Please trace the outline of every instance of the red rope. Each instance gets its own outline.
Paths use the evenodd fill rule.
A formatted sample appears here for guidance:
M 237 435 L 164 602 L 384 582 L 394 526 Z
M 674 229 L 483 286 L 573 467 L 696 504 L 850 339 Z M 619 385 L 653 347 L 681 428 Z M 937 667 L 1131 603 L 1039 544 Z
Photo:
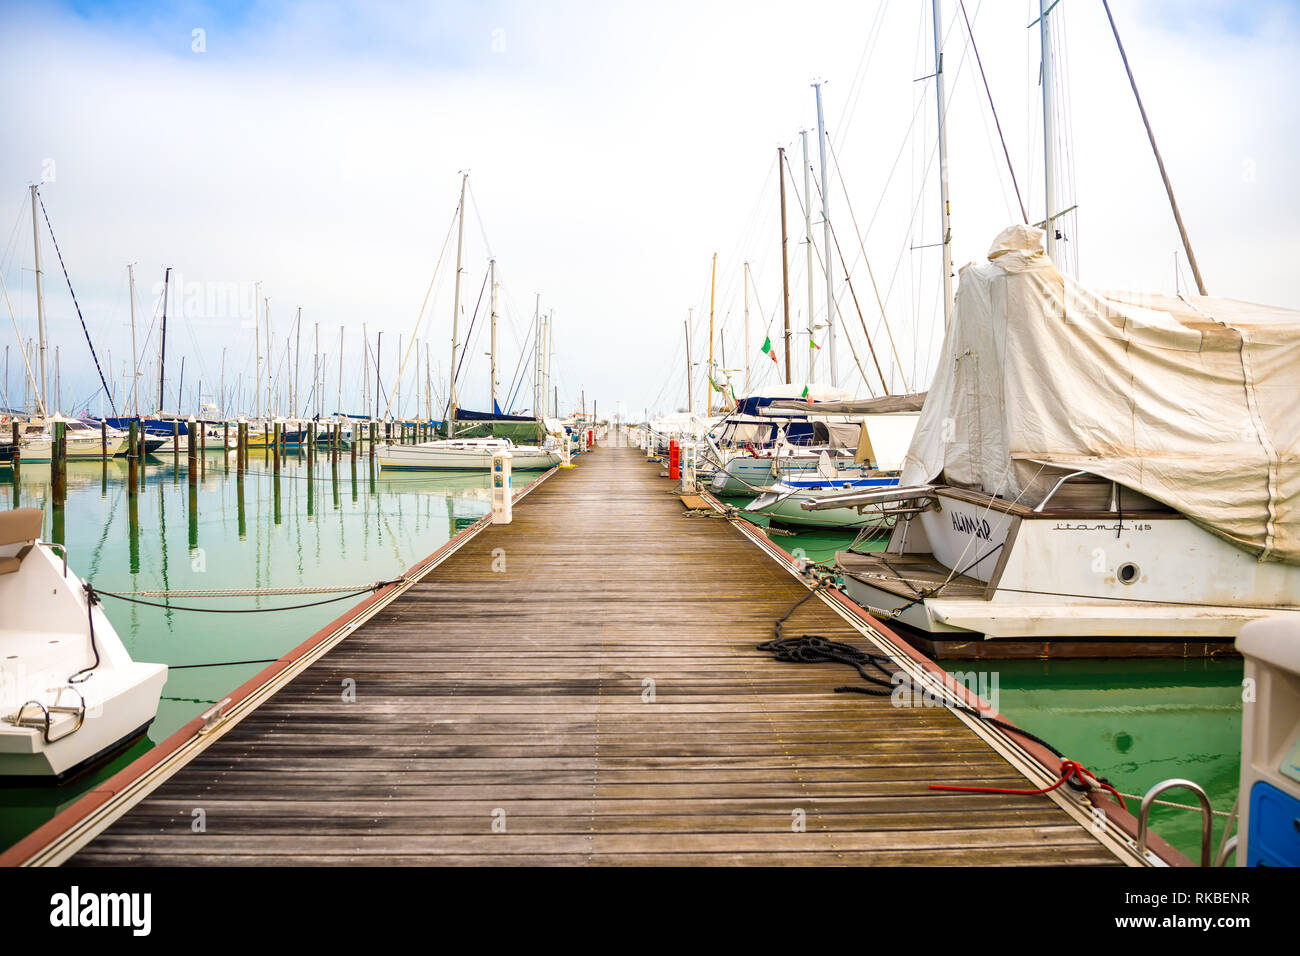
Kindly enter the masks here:
M 1086 782 L 1083 775 L 1087 775 L 1096 781 L 1100 787 L 1112 793 L 1121 807 L 1127 809 L 1122 795 L 1111 785 L 1099 780 L 1075 760 L 1062 760 L 1059 779 L 1049 786 L 1034 790 L 1008 789 L 985 787 L 969 787 L 949 785 L 930 785 L 929 789 L 936 790 L 994 794 L 1023 795 L 1043 795 L 1056 790 L 1072 777 L 1076 777 L 1081 784 Z

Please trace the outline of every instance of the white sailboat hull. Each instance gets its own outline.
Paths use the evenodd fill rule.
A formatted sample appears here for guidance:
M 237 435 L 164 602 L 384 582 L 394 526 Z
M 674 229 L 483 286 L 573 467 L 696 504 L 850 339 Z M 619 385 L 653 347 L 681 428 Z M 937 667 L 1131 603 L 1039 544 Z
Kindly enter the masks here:
M 66 438 L 66 457 L 70 460 L 100 459 L 114 457 L 124 449 L 126 438 L 119 436 L 109 436 L 105 446 L 99 435 L 74 437 L 69 434 Z M 49 439 L 33 439 L 20 442 L 20 455 L 23 462 L 47 462 L 51 460 L 53 442 Z
M 494 449 L 486 445 L 460 445 L 429 442 L 415 445 L 395 444 L 380 444 L 376 446 L 376 458 L 384 470 L 491 470 Z M 536 471 L 547 470 L 560 464 L 560 453 L 529 446 L 512 446 L 511 471 Z
M 779 523 L 804 527 L 862 529 L 872 528 L 883 529 L 892 526 L 892 519 L 887 519 L 869 510 L 860 514 L 856 508 L 835 508 L 812 511 L 803 509 L 802 503 L 819 497 L 844 493 L 844 488 L 826 488 L 822 489 L 789 489 L 775 490 L 762 493 L 743 509 L 745 513 L 762 514 Z

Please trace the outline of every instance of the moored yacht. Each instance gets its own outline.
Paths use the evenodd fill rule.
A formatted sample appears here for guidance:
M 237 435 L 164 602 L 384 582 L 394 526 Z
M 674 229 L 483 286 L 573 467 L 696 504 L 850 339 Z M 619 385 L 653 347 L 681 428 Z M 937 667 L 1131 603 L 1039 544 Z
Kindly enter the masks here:
M 560 451 L 546 447 L 552 440 L 541 446 L 514 445 L 509 439 L 502 438 L 456 439 L 452 438 L 413 444 L 382 443 L 376 446 L 376 458 L 384 470 L 491 470 L 493 454 L 509 449 L 512 457 L 511 466 L 513 471 L 547 470 L 560 464 L 562 457 Z
M 850 492 L 806 504 L 806 508 L 873 508 L 896 521 L 886 553 L 837 555 L 850 597 L 880 616 L 904 622 L 936 639 L 985 638 L 1228 641 L 1251 619 L 1300 613 L 1300 489 L 1294 470 L 1300 448 L 1294 413 L 1294 383 L 1300 375 L 1300 312 L 1205 296 L 1165 297 L 1093 292 L 1060 273 L 1041 249 L 1042 231 L 1019 225 L 999 234 L 986 263 L 966 266 L 940 361 L 895 492 Z

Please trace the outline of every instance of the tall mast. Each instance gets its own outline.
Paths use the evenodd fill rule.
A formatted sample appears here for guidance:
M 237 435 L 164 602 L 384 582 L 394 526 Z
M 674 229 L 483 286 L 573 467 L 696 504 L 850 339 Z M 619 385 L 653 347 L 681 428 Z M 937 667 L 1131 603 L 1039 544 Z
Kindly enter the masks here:
M 301 307 L 297 307 L 295 323 L 295 338 L 293 375 L 291 380 L 290 397 L 290 407 L 291 417 L 296 417 L 298 413 L 298 407 L 301 400 L 299 383 L 301 332 Z
M 1042 103 L 1043 113 L 1045 206 L 1044 220 L 1047 256 L 1056 262 L 1056 229 L 1054 224 L 1057 201 L 1055 187 L 1055 157 L 1054 144 L 1055 132 L 1054 109 L 1053 60 L 1052 44 L 1048 19 L 1048 14 L 1053 4 L 1047 0 L 1039 0 L 1040 8 L 1039 26 L 1040 30 Z
M 750 338 L 748 294 L 749 280 L 749 262 L 745 260 L 743 269 L 744 321 L 745 365 L 745 389 L 748 394 L 751 386 L 751 356 L 750 351 L 751 347 Z
M 1116 40 L 1119 51 L 1158 165 L 1159 169 L 1170 203 L 1177 227 L 1200 295 L 1204 296 L 1208 294 L 1173 192 L 1173 188 L 1165 168 L 1162 156 L 1159 150 L 1121 40 L 1107 1 L 1103 0 L 1103 5 Z M 1178 283 L 1177 252 L 1175 252 L 1175 280 L 1176 288 Z
M 837 383 L 835 337 L 835 300 L 833 290 L 833 272 L 830 253 L 832 242 L 828 203 L 830 190 L 827 169 L 826 133 L 824 123 L 820 82 L 814 84 L 817 114 L 821 176 L 821 187 L 825 259 L 825 266 L 827 297 L 827 330 L 828 360 L 830 372 L 830 384 L 834 387 Z
M 164 411 L 165 354 L 166 344 L 166 322 L 169 291 L 169 279 L 171 268 L 167 266 L 165 270 L 164 287 L 164 300 L 162 310 L 159 369 L 159 387 L 158 412 Z M 179 392 L 178 394 L 178 406 L 179 404 Z
M 785 155 L 783 147 L 778 147 L 778 171 L 780 203 L 781 243 L 784 319 L 784 350 L 786 383 L 790 385 L 792 381 L 791 364 L 789 278 L 787 249 L 788 241 L 786 211 L 785 180 Z
M 268 351 L 266 366 L 266 407 L 268 415 L 274 415 L 272 396 L 273 379 L 272 371 L 273 340 L 269 312 L 269 297 L 264 297 L 263 302 L 266 327 L 265 328 Z
M 716 265 L 717 255 L 715 251 L 713 259 L 711 278 L 709 333 L 709 350 L 708 385 L 706 392 L 708 397 L 707 404 L 707 417 L 712 417 L 712 407 L 714 360 L 713 354 L 714 336 L 714 298 L 716 278 Z
M 693 371 L 692 364 L 690 327 L 693 316 L 693 309 L 688 309 L 688 318 L 685 323 L 686 349 L 686 373 L 688 400 L 688 414 L 694 415 L 692 377 Z
M 463 255 L 463 243 L 465 199 L 468 172 L 463 172 L 458 217 L 458 236 L 454 302 L 450 364 L 449 371 L 449 415 L 447 433 L 449 438 L 454 436 L 454 424 L 457 399 L 455 379 L 456 373 L 457 347 Z
M 816 350 L 813 346 L 815 339 L 814 304 L 814 248 L 812 232 L 811 205 L 811 169 L 806 130 L 802 130 L 800 134 L 802 143 L 803 161 L 806 260 L 806 280 L 808 297 L 807 326 L 809 336 L 807 385 L 815 380 L 815 354 Z
M 546 326 L 545 377 L 548 391 L 552 392 L 553 400 L 553 413 L 555 417 L 559 418 L 558 403 L 558 387 L 553 385 L 553 367 L 554 347 L 553 340 L 554 318 L 554 309 L 549 309 Z
M 364 412 L 368 415 L 370 409 L 368 380 L 369 382 L 369 357 L 370 351 L 369 347 L 367 323 L 363 323 L 363 358 L 362 381 L 363 387 L 362 404 Z
M 541 379 L 541 336 L 540 293 L 536 293 L 535 303 L 534 328 L 535 333 L 534 352 L 534 389 L 533 412 L 538 419 L 545 417 L 542 407 L 543 395 L 543 383 Z
M 255 342 L 255 372 L 253 386 L 255 401 L 254 413 L 256 418 L 261 419 L 261 394 L 260 390 L 261 374 L 260 328 L 259 305 L 261 298 L 261 281 L 255 283 L 254 312 Z
M 495 415 L 497 406 L 497 345 L 498 323 L 497 298 L 498 291 L 495 276 L 495 257 L 489 262 L 490 270 L 491 298 L 490 315 L 490 411 Z
M 46 354 L 46 340 L 39 233 L 37 213 L 38 199 L 36 185 L 30 185 L 30 191 L 32 210 L 35 280 L 38 322 L 40 386 L 40 393 L 37 397 L 37 403 L 42 417 L 47 415 Z
M 952 306 L 952 276 L 951 241 L 946 132 L 946 103 L 943 64 L 941 16 L 941 0 L 932 0 L 932 12 L 935 61 L 935 81 L 938 127 L 939 175 L 941 226 L 943 305 L 945 330 L 949 324 Z
M 224 369 L 227 349 L 223 345 L 221 365 L 218 400 L 218 414 L 223 420 L 225 417 L 224 373 Z
M 316 416 L 320 414 L 322 405 L 320 384 L 321 378 L 319 343 L 319 321 L 314 325 L 314 364 L 312 390 Z M 299 311 L 299 326 L 300 324 L 300 309 Z
M 341 415 L 343 406 L 342 401 L 343 368 L 344 338 L 344 328 L 341 324 L 340 331 L 339 366 L 338 387 L 336 402 L 336 415 Z
M 129 295 L 130 301 L 132 356 L 132 404 L 135 416 L 139 416 L 138 390 L 139 372 L 138 368 L 136 336 L 134 284 L 133 264 L 128 264 Z

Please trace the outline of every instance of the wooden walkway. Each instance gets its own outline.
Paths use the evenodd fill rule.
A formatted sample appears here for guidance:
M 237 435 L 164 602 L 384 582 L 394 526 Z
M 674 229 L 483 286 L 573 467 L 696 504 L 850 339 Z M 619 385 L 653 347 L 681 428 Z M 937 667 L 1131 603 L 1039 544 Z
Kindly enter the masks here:
M 1080 864 L 1117 863 L 1115 856 L 1047 797 L 939 793 L 926 789 L 933 781 L 1024 788 L 1028 782 L 950 712 L 939 708 L 896 708 L 886 699 L 832 693 L 857 677 L 843 666 L 782 664 L 754 648 L 807 589 L 725 520 L 686 517 L 668 482 L 633 449 L 602 448 L 551 478 L 517 506 L 512 526 L 491 526 L 208 748 L 73 857 L 72 865 L 281 864 Z M 787 637 L 809 632 L 862 644 L 864 638 L 818 600 L 811 600 L 786 625 Z M 355 681 L 355 703 L 342 699 L 347 681 Z

